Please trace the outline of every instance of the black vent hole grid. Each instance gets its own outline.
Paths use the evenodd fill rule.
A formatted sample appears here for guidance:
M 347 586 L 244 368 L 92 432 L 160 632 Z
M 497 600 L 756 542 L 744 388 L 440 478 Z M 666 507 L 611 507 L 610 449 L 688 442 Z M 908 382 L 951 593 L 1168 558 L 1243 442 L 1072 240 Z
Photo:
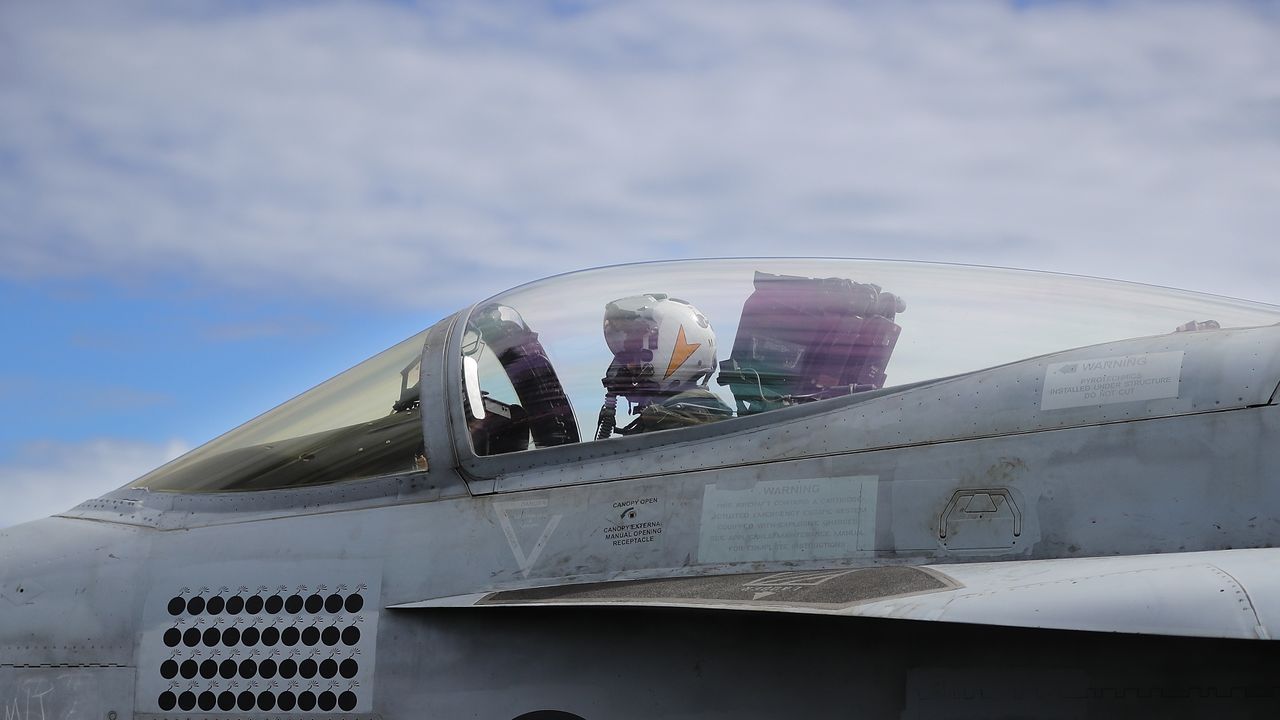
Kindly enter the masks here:
M 163 712 L 353 712 L 360 704 L 361 640 L 374 629 L 365 607 L 369 596 L 367 585 L 308 588 L 301 586 L 260 587 L 255 593 L 241 586 L 238 591 L 183 588 L 169 599 L 165 608 L 171 624 L 161 633 L 165 656 L 157 668 L 163 689 L 155 700 Z

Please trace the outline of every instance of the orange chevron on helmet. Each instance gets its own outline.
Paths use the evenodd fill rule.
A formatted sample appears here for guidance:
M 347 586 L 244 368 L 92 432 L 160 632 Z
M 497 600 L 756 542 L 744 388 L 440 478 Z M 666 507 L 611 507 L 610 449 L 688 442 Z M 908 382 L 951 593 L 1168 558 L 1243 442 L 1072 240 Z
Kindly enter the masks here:
M 687 343 L 684 325 L 682 324 L 679 328 L 674 348 L 667 368 L 663 378 L 665 381 L 669 377 L 701 347 L 701 343 Z

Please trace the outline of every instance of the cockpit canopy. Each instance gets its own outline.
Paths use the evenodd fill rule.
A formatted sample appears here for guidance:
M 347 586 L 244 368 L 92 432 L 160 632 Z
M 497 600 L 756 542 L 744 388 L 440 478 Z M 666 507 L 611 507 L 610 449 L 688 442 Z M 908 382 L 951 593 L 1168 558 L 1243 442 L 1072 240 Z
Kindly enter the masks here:
M 426 332 L 424 331 L 133 482 L 131 486 L 160 491 L 189 492 L 225 492 L 288 488 L 426 470 L 427 464 L 423 439 L 420 397 L 422 350 Z
M 1076 347 L 1170 332 L 1268 324 L 1280 321 L 1279 308 L 1174 290 L 1091 278 L 992 268 L 903 262 L 845 260 L 734 259 L 674 262 L 612 267 L 564 275 L 517 288 L 475 306 L 466 323 L 467 340 L 462 344 L 465 408 L 473 449 L 477 455 L 498 454 L 704 424 L 961 374 Z M 495 316 L 508 319 L 508 325 L 494 325 Z M 695 379 L 669 385 L 674 377 Z
M 133 483 L 157 491 L 216 492 L 284 488 L 426 471 L 424 424 L 466 426 L 458 457 L 503 455 L 653 432 L 679 442 L 681 429 L 740 418 L 953 376 L 1076 347 L 1138 337 L 1280 323 L 1280 308 L 1213 296 L 1099 279 L 1003 269 L 907 262 L 815 259 L 725 259 L 617 266 L 557 276 L 510 290 L 458 314 L 451 352 L 438 343 L 424 354 L 425 331 Z M 420 389 L 423 363 L 439 377 L 458 379 L 453 387 Z

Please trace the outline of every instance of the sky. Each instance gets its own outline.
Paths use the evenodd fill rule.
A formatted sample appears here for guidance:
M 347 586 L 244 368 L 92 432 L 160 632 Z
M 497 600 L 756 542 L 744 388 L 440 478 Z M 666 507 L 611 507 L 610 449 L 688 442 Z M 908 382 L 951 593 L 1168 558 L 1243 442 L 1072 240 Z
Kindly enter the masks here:
M 915 259 L 1020 267 L 1125 279 L 1280 304 L 1280 4 L 1268 2 L 569 2 L 28 2 L 0 2 L 0 421 L 0 527 L 58 512 L 121 485 L 484 296 L 549 274 L 612 263 L 687 257 L 799 255 Z

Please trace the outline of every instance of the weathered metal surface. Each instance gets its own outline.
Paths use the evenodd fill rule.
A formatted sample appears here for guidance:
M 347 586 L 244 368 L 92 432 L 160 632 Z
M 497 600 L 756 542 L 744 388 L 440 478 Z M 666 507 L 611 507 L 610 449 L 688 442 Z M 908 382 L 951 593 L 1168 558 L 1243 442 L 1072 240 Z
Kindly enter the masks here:
M 509 490 L 645 476 L 898 447 L 910 447 L 961 440 L 1227 410 L 1267 404 L 1280 381 L 1280 328 L 1267 327 L 1208 334 L 1186 333 L 1122 341 L 1050 355 L 900 391 L 795 407 L 680 432 L 680 443 L 657 435 L 644 435 L 579 446 L 565 446 L 509 456 L 468 458 L 465 430 L 454 429 L 463 464 L 473 474 L 498 477 L 498 489 Z M 1171 352 L 1183 352 L 1176 396 L 1136 402 L 1091 404 L 1042 411 L 1047 371 L 1055 365 L 1126 356 L 1141 356 Z
M 427 333 L 421 385 L 428 470 L 315 488 L 200 495 L 121 490 L 50 519 L 0 531 L 0 696 L 9 720 L 67 718 L 276 717 L 257 703 L 264 692 L 317 695 L 317 708 L 286 711 L 285 716 L 321 716 L 320 693 L 354 693 L 349 717 L 511 717 L 538 710 L 570 711 L 585 718 L 768 716 L 805 711 L 811 718 L 936 711 L 952 686 L 938 672 L 973 655 L 951 644 L 976 638 L 957 629 L 904 631 L 917 646 L 897 649 L 893 630 L 875 631 L 880 654 L 832 642 L 779 644 L 782 630 L 759 650 L 746 637 L 757 624 L 701 630 L 686 616 L 647 626 L 653 637 L 622 633 L 635 649 L 622 652 L 601 626 L 542 620 L 519 609 L 466 610 L 440 607 L 484 603 L 672 605 L 834 615 L 828 622 L 874 624 L 868 617 L 1223 638 L 1270 638 L 1280 626 L 1280 584 L 1274 547 L 1280 544 L 1280 409 L 1270 403 L 1280 380 L 1280 327 L 1145 338 L 1055 354 L 960 377 L 689 429 L 483 459 L 470 454 L 458 394 L 457 329 L 449 318 Z M 354 625 L 359 612 L 288 612 L 168 614 L 170 599 L 316 593 L 369 588 L 363 644 L 301 643 L 302 630 Z M 240 664 L 287 658 L 317 661 L 316 675 L 295 688 L 255 673 L 240 677 Z M 992 630 L 1005 652 L 980 652 L 982 684 L 1022 668 L 1016 642 L 1045 637 Z M 1151 373 L 1131 372 L 1132 401 L 1082 397 L 1107 381 L 1105 365 L 1146 357 Z M 296 627 L 301 641 L 286 650 L 223 640 L 229 628 Z M 236 662 L 236 678 L 182 677 L 196 650 Z M 808 668 L 787 694 L 740 688 L 767 680 L 775 666 Z M 355 659 L 363 669 L 339 687 L 319 673 L 320 662 Z M 199 646 L 169 646 L 164 637 L 181 621 L 201 631 Z M 1094 687 L 1089 680 L 1032 681 L 1047 696 Z M 202 711 L 203 693 L 219 698 L 236 682 L 236 710 Z M 664 659 L 705 652 L 715 668 L 664 666 Z M 848 691 L 852 674 L 861 699 L 836 712 Z M 1074 657 L 1082 667 L 1097 646 L 1081 646 Z M 1220 659 L 1237 656 L 1226 643 L 1213 646 Z M 254 707 L 240 710 L 239 694 L 253 692 Z M 173 693 L 177 711 L 160 706 L 165 692 Z M 1137 673 L 1131 682 L 1150 684 L 1157 675 Z M 673 627 L 698 640 L 683 647 Z M 180 707 L 188 691 L 197 709 Z
M 946 576 L 907 566 L 889 566 L 873 568 L 707 576 L 559 586 L 506 591 L 489 594 L 478 601 L 476 605 L 575 604 L 612 605 L 617 604 L 692 606 L 707 604 L 754 605 L 761 607 L 808 607 L 841 608 L 867 601 L 941 591 L 954 585 Z
M 6 720 L 118 720 L 132 716 L 133 668 L 85 663 L 76 665 L 26 666 L 0 665 L 0 706 Z

